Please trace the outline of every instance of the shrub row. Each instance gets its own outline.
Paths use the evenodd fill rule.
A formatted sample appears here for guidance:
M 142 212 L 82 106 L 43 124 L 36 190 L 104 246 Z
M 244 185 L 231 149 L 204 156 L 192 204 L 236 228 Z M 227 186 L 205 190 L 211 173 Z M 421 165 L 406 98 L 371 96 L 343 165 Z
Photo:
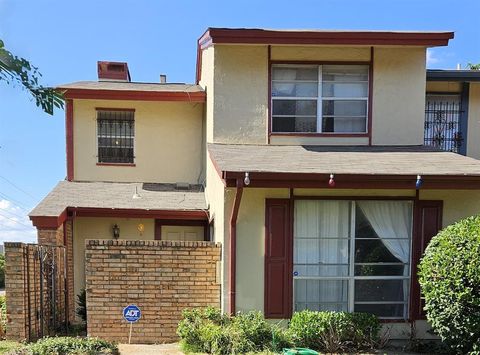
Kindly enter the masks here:
M 261 312 L 240 313 L 233 317 L 225 316 L 217 309 L 211 308 L 203 309 L 188 309 L 183 312 L 183 317 L 178 327 L 177 332 L 181 339 L 183 349 L 188 352 L 203 352 L 215 354 L 235 354 L 262 351 L 279 351 L 283 348 L 290 347 L 308 347 L 315 350 L 332 352 L 337 351 L 353 351 L 373 348 L 377 343 L 380 326 L 377 316 L 361 313 L 303 311 L 294 314 L 288 328 L 281 328 L 266 321 Z
M 118 349 L 116 345 L 110 342 L 96 338 L 64 337 L 49 337 L 38 340 L 37 342 L 29 344 L 13 352 L 16 355 L 65 355 L 72 354 L 79 355 L 118 354 Z

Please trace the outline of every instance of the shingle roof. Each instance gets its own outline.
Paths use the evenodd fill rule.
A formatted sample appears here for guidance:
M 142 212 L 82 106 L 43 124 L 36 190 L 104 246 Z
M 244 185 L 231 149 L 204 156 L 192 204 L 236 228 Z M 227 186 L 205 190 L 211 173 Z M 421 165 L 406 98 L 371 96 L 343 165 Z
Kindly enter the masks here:
M 189 190 L 176 190 L 174 185 L 170 184 L 115 183 L 103 182 L 79 182 L 61 181 L 57 185 L 29 214 L 31 216 L 58 216 L 68 207 L 105 208 L 131 209 L 148 210 L 168 210 L 183 211 L 204 210 L 207 208 L 204 194 L 200 186 L 195 185 Z M 132 199 L 135 192 L 135 186 L 141 198 L 137 199 Z
M 76 82 L 59 85 L 56 88 L 61 90 L 72 89 L 101 90 L 133 91 L 163 92 L 186 92 L 190 93 L 199 92 L 205 92 L 201 86 L 194 84 L 172 83 L 150 83 L 134 82 L 112 81 L 80 81 Z
M 480 161 L 472 158 L 449 152 L 439 151 L 429 147 L 421 146 L 286 146 L 264 145 L 242 145 L 208 144 L 208 150 L 218 169 L 229 172 L 260 172 L 283 173 L 353 174 L 370 175 L 411 175 L 476 176 L 480 176 Z

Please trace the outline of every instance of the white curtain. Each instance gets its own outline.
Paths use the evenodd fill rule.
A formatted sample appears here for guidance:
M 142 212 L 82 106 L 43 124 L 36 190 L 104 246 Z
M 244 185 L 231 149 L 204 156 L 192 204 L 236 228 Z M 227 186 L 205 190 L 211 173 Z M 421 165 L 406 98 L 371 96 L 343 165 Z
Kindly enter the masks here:
M 295 201 L 295 224 L 294 271 L 300 276 L 310 276 L 331 277 L 348 275 L 348 242 L 350 218 L 350 203 L 346 201 Z M 295 286 L 295 303 L 310 303 L 309 308 L 312 308 L 312 303 L 318 303 L 318 309 L 328 309 L 327 305 L 321 305 L 322 302 L 347 302 L 347 282 L 339 280 L 297 280 Z M 343 307 L 334 304 L 332 308 Z M 327 264 L 345 264 L 343 265 L 325 265 Z
M 378 236 L 389 251 L 398 259 L 404 263 L 409 263 L 410 249 L 410 243 L 408 238 L 410 238 L 412 226 L 412 208 L 411 203 L 403 201 L 358 201 L 358 205 L 368 220 Z

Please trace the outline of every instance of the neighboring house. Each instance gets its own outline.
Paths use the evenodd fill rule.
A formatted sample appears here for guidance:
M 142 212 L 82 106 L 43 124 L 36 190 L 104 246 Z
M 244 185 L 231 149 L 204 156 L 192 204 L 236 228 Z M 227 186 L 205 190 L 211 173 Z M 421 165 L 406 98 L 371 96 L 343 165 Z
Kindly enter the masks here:
M 415 269 L 429 240 L 441 228 L 480 211 L 480 161 L 450 152 L 443 152 L 424 146 L 425 93 L 445 91 L 426 79 L 426 48 L 447 45 L 453 32 L 324 31 L 294 31 L 209 28 L 198 41 L 196 84 L 154 83 L 131 83 L 126 63 L 99 62 L 99 81 L 77 82 L 59 86 L 66 99 L 67 176 L 29 215 L 38 230 L 40 243 L 65 243 L 73 258 L 68 279 L 74 280 L 69 291 L 77 295 L 84 286 L 85 239 L 111 239 L 114 229 L 122 239 L 211 240 L 222 244 L 220 307 L 227 312 L 261 310 L 267 318 L 286 319 L 300 309 L 373 312 L 383 319 L 405 325 L 416 320 L 418 329 L 424 330 L 422 303 Z M 475 128 L 468 128 L 467 154 L 478 157 L 473 136 Z M 478 106 L 468 116 L 479 118 Z M 470 89 L 470 95 L 479 90 L 476 83 Z

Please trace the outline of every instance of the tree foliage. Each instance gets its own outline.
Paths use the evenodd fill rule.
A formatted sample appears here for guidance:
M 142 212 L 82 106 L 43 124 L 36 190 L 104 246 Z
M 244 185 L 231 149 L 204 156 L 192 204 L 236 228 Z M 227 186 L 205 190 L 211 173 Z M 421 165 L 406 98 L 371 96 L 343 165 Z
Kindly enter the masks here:
M 0 81 L 4 81 L 8 84 L 13 84 L 17 83 L 27 90 L 28 90 L 35 100 L 37 106 L 42 108 L 41 109 L 52 116 L 55 107 L 58 108 L 63 108 L 64 102 L 63 96 L 52 88 L 42 86 L 39 82 L 40 77 L 42 76 L 37 67 L 33 66 L 30 62 L 23 58 L 14 55 L 6 49 L 2 40 L 0 40 Z
M 475 64 L 473 63 L 468 63 L 467 65 L 467 69 L 474 70 L 480 70 L 480 63 Z

